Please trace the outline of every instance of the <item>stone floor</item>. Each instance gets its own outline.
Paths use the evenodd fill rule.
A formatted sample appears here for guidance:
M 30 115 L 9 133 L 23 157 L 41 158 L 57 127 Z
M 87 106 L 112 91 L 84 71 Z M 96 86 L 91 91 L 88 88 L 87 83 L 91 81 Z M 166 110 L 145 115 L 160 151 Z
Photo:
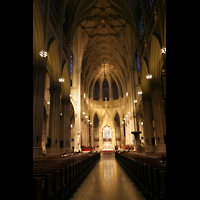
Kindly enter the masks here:
M 133 200 L 145 200 L 144 196 L 141 193 L 120 165 L 116 160 L 114 155 L 102 155 L 99 162 L 96 164 L 89 174 L 82 183 L 70 199 L 71 200 L 126 200 L 124 199 Z

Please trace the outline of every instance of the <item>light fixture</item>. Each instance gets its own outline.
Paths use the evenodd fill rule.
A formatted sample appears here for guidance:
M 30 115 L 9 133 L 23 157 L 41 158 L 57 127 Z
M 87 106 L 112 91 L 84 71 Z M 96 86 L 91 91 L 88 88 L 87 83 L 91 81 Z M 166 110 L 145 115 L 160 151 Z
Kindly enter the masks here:
M 129 114 L 130 114 L 130 112 L 126 113 Z
M 51 102 L 47 102 L 48 106 L 50 103 Z
M 87 121 L 90 122 L 90 120 Z
M 126 92 L 126 97 L 128 97 L 128 92 Z
M 123 118 L 123 120 L 126 120 L 126 118 Z
M 137 103 L 137 100 L 132 101 L 135 103 Z
M 125 116 L 128 117 L 128 115 Z
M 139 91 L 138 94 L 142 94 L 142 91 Z
M 85 115 L 85 112 L 83 112 L 81 113 Z
M 124 121 L 121 123 L 124 124 Z
M 143 122 L 141 122 L 141 125 L 143 125 Z
M 63 78 L 59 78 L 59 82 L 64 82 L 66 80 Z
M 68 96 L 72 97 L 75 95 L 71 94 Z
M 147 80 L 148 79 L 152 79 L 152 75 L 151 74 L 147 74 L 149 75 L 146 75 Z
M 85 92 L 84 94 L 84 99 L 85 97 Z
M 74 125 L 70 124 L 70 128 L 72 128 L 72 126 Z
M 62 115 L 62 113 L 59 114 Z
M 92 124 L 91 121 L 90 124 Z
M 43 48 L 39 53 L 40 56 L 43 57 L 47 57 L 48 54 L 47 51 L 43 51 Z
M 161 50 L 162 55 L 163 54 L 166 54 L 166 47 L 163 47 Z
M 85 116 L 85 118 L 88 118 L 88 116 Z

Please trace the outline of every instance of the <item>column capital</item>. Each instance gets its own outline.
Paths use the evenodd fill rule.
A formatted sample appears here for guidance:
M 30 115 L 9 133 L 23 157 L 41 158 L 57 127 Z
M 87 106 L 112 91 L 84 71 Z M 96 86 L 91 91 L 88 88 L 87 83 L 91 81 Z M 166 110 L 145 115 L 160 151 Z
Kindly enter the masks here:
M 151 89 L 155 89 L 162 88 L 162 84 L 161 81 L 152 81 L 151 84 Z
M 61 103 L 64 104 L 69 104 L 70 102 L 70 97 L 64 97 L 61 99 Z
M 82 69 L 81 68 L 77 68 L 76 71 L 78 73 L 82 73 Z
M 129 66 L 128 69 L 130 71 L 135 69 L 135 67 L 133 66 Z
M 73 39 L 72 41 L 69 37 L 67 40 L 67 46 L 68 44 L 71 48 L 73 45 Z
M 57 93 L 57 94 L 61 92 L 61 87 L 59 86 L 50 86 L 50 88 L 49 89 L 51 94 L 56 93 Z
M 45 74 L 46 72 L 46 66 L 44 65 L 34 65 L 33 68 L 33 73 L 36 74 Z

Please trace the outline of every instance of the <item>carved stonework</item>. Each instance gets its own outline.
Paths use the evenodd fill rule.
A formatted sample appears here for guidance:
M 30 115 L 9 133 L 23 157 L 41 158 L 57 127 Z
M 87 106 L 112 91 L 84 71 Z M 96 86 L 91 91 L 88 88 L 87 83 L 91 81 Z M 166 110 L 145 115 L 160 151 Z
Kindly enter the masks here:
M 103 118 L 103 120 L 100 124 L 99 135 L 99 148 L 102 148 L 103 146 L 103 129 L 107 126 L 111 129 L 112 145 L 116 146 L 115 145 L 115 130 L 113 120 L 112 120 L 110 115 L 107 111 L 106 109 L 106 112 Z

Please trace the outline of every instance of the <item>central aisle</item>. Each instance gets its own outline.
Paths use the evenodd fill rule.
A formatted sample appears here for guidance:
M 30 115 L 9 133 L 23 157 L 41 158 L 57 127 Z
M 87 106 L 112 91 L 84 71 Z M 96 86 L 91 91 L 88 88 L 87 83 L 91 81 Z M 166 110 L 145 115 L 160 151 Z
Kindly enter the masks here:
M 145 200 L 145 199 L 141 193 L 120 165 L 116 160 L 114 155 L 104 155 L 102 156 L 101 156 L 100 160 L 94 167 L 85 179 L 77 190 L 70 199 L 71 200 L 122 200 L 126 199 L 131 200 Z

